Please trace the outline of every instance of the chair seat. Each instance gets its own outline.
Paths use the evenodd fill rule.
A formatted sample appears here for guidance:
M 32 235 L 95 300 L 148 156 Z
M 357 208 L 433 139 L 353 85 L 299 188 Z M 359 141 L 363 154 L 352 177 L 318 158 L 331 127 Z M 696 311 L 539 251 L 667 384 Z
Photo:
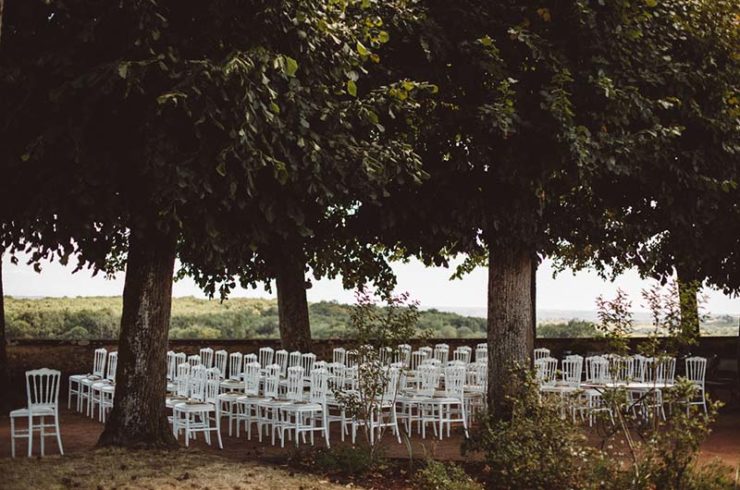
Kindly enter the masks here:
M 107 380 L 97 381 L 91 384 L 93 390 L 99 390 L 106 386 L 110 385 L 112 381 L 105 379 Z
M 30 416 L 52 416 L 56 414 L 56 407 L 53 405 L 39 405 L 33 407 L 30 411 Z M 10 412 L 10 417 L 29 417 L 29 408 L 20 408 L 22 409 L 17 409 Z
M 78 382 L 83 379 L 89 376 L 88 374 L 77 374 L 73 375 L 70 375 L 69 377 L 69 381 L 72 382 L 73 381 Z
M 318 403 L 296 403 L 292 402 L 285 406 L 278 407 L 282 410 L 302 412 L 310 411 L 311 412 L 319 411 L 323 409 L 322 405 Z
M 235 392 L 231 392 L 227 393 L 223 393 L 218 395 L 218 398 L 220 401 L 235 402 L 240 398 L 244 397 L 245 396 L 241 393 Z
M 197 403 L 189 402 L 181 402 L 174 405 L 174 410 L 178 412 L 193 412 L 214 411 L 216 407 L 213 404 L 204 402 Z
M 106 384 L 100 388 L 101 391 L 107 393 L 114 393 L 115 391 L 115 384 L 111 383 L 107 383 L 109 384 Z
M 90 386 L 97 382 L 102 381 L 102 378 L 98 376 L 86 376 L 80 380 L 80 384 L 87 386 Z
M 226 388 L 237 388 L 244 387 L 244 381 L 241 381 L 233 379 L 228 379 L 228 380 L 221 381 L 220 386 Z

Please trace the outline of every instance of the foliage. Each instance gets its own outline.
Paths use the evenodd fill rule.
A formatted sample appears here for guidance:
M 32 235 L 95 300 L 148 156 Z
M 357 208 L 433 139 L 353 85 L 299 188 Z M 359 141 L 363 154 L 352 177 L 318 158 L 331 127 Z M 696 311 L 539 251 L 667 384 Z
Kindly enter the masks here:
M 371 454 L 370 450 L 365 446 L 342 446 L 329 449 L 321 450 L 314 455 L 314 462 L 317 468 L 322 472 L 349 475 L 356 477 L 360 477 L 372 470 L 377 469 L 382 465 L 382 458 L 375 454 Z
M 414 480 L 416 485 L 419 489 L 442 490 L 480 490 L 484 487 L 472 479 L 461 467 L 453 463 L 445 463 L 429 460 L 424 467 L 416 472 Z
M 567 417 L 562 417 L 559 406 L 550 399 L 541 400 L 535 376 L 522 367 L 511 369 L 511 376 L 517 378 L 517 391 L 511 397 L 512 417 L 504 419 L 485 418 L 481 427 L 467 449 L 478 452 L 482 452 L 488 469 L 486 473 L 486 486 L 491 489 L 536 488 L 588 488 L 592 482 L 590 470 L 596 467 L 596 453 L 590 448 L 584 435 Z
M 405 365 L 394 365 L 394 360 L 399 352 L 398 345 L 407 343 L 416 332 L 416 324 L 418 320 L 418 304 L 410 301 L 407 293 L 396 296 L 384 296 L 385 307 L 380 309 L 371 292 L 361 289 L 356 293 L 357 301 L 352 310 L 351 319 L 353 346 L 357 356 L 357 385 L 354 390 L 334 389 L 335 399 L 341 404 L 347 415 L 362 425 L 365 438 L 371 459 L 375 456 L 387 427 L 383 425 L 377 432 L 371 431 L 372 421 L 383 417 L 384 405 L 395 405 Z M 386 353 L 384 358 L 380 352 Z
M 549 324 L 551 323 L 539 324 L 537 327 L 537 336 L 540 338 L 594 338 L 603 337 L 603 333 L 594 323 L 576 319 L 572 319 L 565 323 L 561 323 Z
M 632 312 L 631 310 L 632 304 L 624 290 L 618 289 L 616 297 L 612 300 L 606 300 L 600 295 L 596 300 L 599 320 L 599 327 L 605 334 L 613 351 L 621 355 L 625 355 L 628 351 L 627 338 L 631 335 L 633 328 Z

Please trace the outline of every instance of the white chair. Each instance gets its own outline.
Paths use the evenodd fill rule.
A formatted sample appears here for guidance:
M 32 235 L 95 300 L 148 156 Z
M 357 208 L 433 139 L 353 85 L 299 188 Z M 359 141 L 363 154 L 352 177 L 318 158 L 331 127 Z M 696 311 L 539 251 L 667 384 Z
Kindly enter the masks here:
M 259 361 L 262 368 L 266 368 L 269 365 L 273 364 L 274 349 L 268 347 L 263 347 L 259 349 Z
M 378 351 L 379 359 L 381 365 L 385 366 L 389 366 L 393 361 L 393 352 L 392 348 L 388 347 L 380 347 Z
M 102 379 L 104 374 L 107 351 L 105 348 L 99 348 L 94 350 L 94 356 L 93 369 L 92 373 L 72 375 L 69 377 L 68 390 L 68 409 L 71 407 L 72 396 L 76 396 L 76 411 L 82 412 L 82 404 L 83 400 L 82 395 L 83 390 L 82 383 L 88 380 L 96 381 Z
M 536 371 L 536 376 L 541 388 L 545 386 L 549 386 L 554 385 L 556 381 L 557 367 L 558 363 L 557 359 L 550 357 L 546 357 L 535 360 L 534 364 Z
M 287 376 L 288 362 L 289 354 L 287 350 L 282 349 L 275 352 L 275 364 L 278 364 L 281 368 L 281 377 Z
M 213 348 L 207 347 L 205 348 L 201 348 L 199 352 L 201 362 L 207 369 L 213 367 L 214 357 L 214 353 Z
M 453 361 L 460 361 L 467 365 L 471 362 L 472 354 L 472 349 L 468 346 L 461 346 L 456 348 L 453 354 Z
M 422 365 L 423 361 L 429 357 L 428 353 L 425 351 L 419 350 L 411 353 L 410 360 L 410 370 L 415 371 Z
M 433 354 L 433 358 L 439 360 L 442 365 L 446 365 L 449 360 L 449 344 L 436 344 L 434 348 Z
M 397 401 L 401 406 L 402 416 L 405 420 L 406 429 L 408 434 L 411 434 L 414 422 L 418 422 L 417 431 L 421 433 L 424 439 L 426 435 L 426 424 L 432 422 L 436 434 L 435 416 L 428 408 L 427 403 L 431 401 L 438 386 L 441 372 L 440 368 L 431 364 L 425 364 L 419 366 L 417 370 L 418 386 L 417 390 L 412 390 L 399 396 Z
M 181 402 L 174 405 L 173 414 L 173 432 L 177 438 L 180 432 L 184 430 L 185 446 L 189 447 L 189 440 L 199 432 L 203 432 L 207 443 L 211 444 L 210 432 L 216 432 L 219 448 L 223 448 L 220 432 L 220 407 L 217 399 L 220 381 L 218 371 L 214 369 L 207 369 L 204 376 L 196 375 L 191 383 L 191 399 L 185 402 Z M 211 421 L 215 423 L 211 427 Z
M 454 423 L 462 423 L 466 438 L 469 437 L 466 416 L 464 394 L 464 387 L 466 375 L 466 366 L 463 364 L 453 364 L 444 368 L 445 382 L 444 394 L 440 396 L 434 396 L 427 405 L 431 407 L 431 411 L 438 414 L 439 426 L 439 439 L 442 439 L 444 432 L 444 426 L 447 425 L 447 436 L 450 436 L 451 425 Z
M 294 351 L 289 354 L 289 357 L 288 368 L 297 366 L 301 366 L 301 359 L 302 355 L 300 351 Z
M 314 365 L 316 361 L 316 355 L 312 353 L 304 353 L 301 357 L 301 367 L 303 367 L 304 379 L 310 382 L 310 374 L 313 369 Z
M 587 382 L 597 385 L 605 385 L 610 382 L 609 369 L 609 362 L 605 357 L 599 356 L 586 357 L 587 373 Z M 606 411 L 613 420 L 613 414 L 610 407 L 604 405 L 603 392 L 599 389 L 591 388 L 584 390 L 585 406 L 580 407 L 581 415 L 586 411 L 589 417 L 589 426 L 592 426 L 594 421 L 594 414 L 597 412 Z
M 260 374 L 261 368 L 259 362 L 255 361 L 245 365 L 244 370 L 244 395 L 237 398 L 235 403 L 236 409 L 236 415 L 237 437 L 239 437 L 241 423 L 244 422 L 246 431 L 250 440 L 251 438 L 251 429 L 252 423 L 256 422 L 258 414 L 256 404 L 258 400 L 260 381 Z M 275 390 L 275 396 L 277 396 L 277 387 Z
M 314 445 L 314 432 L 319 431 L 323 433 L 327 447 L 330 447 L 327 403 L 328 381 L 328 372 L 324 369 L 315 369 L 311 372 L 309 400 L 302 401 L 302 392 L 296 395 L 288 402 L 277 406 L 281 444 L 284 448 L 285 430 L 294 433 L 296 446 L 298 447 L 300 436 L 310 432 L 311 445 Z M 289 371 L 289 381 L 291 375 Z
M 57 370 L 45 369 L 26 371 L 27 408 L 17 409 L 10 412 L 12 457 L 15 458 L 15 439 L 24 438 L 28 440 L 28 457 L 32 457 L 33 449 L 33 438 L 35 432 L 40 434 L 40 456 L 45 456 L 45 437 L 56 437 L 60 453 L 63 456 L 63 450 L 59 426 L 58 403 L 61 373 Z M 17 429 L 15 421 L 20 418 L 27 419 L 27 429 Z M 53 423 L 47 424 L 45 420 L 48 416 L 53 418 Z M 46 430 L 54 428 L 51 433 Z
M 238 381 L 242 379 L 243 365 L 243 357 L 242 353 L 238 352 L 234 352 L 229 355 L 229 379 Z
M 118 353 L 112 351 L 108 356 L 106 374 L 105 378 L 92 384 L 91 389 L 91 397 L 90 402 L 92 415 L 95 411 L 96 405 L 98 408 L 98 417 L 101 422 L 105 422 L 103 407 L 103 400 L 104 396 L 110 399 L 110 407 L 112 407 L 112 397 L 114 392 Z
M 215 352 L 215 359 L 213 367 L 217 368 L 219 371 L 219 375 L 222 380 L 225 379 L 227 371 L 228 353 L 224 350 L 219 350 Z
M 542 358 L 549 357 L 550 357 L 550 350 L 546 348 L 536 348 L 538 349 L 534 349 L 534 359 L 535 361 Z
M 687 416 L 691 405 L 701 405 L 706 415 L 707 411 L 705 391 L 705 379 L 707 362 L 706 358 L 693 356 L 685 359 L 686 377 L 694 386 L 693 396 L 687 402 Z
M 338 347 L 333 349 L 332 356 L 332 360 L 334 364 L 338 363 L 344 365 L 345 365 L 346 359 L 346 351 L 343 347 Z
M 412 347 L 408 344 L 399 344 L 396 351 L 395 363 L 401 363 L 404 368 L 410 367 Z
M 479 344 L 476 346 L 475 353 L 475 362 L 483 361 L 487 362 L 488 352 L 487 344 Z
M 262 437 L 265 429 L 269 427 L 271 435 L 271 442 L 274 446 L 275 440 L 275 435 L 277 431 L 276 423 L 278 419 L 276 410 L 278 402 L 277 402 L 280 384 L 280 366 L 276 364 L 272 364 L 264 368 L 263 393 L 263 398 L 254 400 L 248 399 L 247 404 L 249 409 L 253 404 L 256 409 L 256 420 L 258 429 L 259 441 L 262 442 Z M 297 366 L 288 369 L 289 374 L 292 370 L 301 372 L 302 376 L 302 367 Z M 247 434 L 251 436 L 251 426 Z
M 355 349 L 351 349 L 353 350 L 346 351 L 346 364 L 347 368 L 356 367 L 358 363 L 359 355 L 358 351 Z
M 202 364 L 200 355 L 191 355 L 187 357 L 187 361 L 190 365 L 192 367 Z
M 250 354 L 244 354 L 243 357 L 243 365 L 245 366 L 250 363 L 257 362 L 259 362 L 257 355 L 253 353 L 248 353 Z

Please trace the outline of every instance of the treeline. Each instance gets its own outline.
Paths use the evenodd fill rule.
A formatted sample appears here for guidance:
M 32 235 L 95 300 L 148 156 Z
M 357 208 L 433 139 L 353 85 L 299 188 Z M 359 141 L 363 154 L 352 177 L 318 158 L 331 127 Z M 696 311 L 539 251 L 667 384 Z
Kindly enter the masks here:
M 33 299 L 6 298 L 7 335 L 11 339 L 117 339 L 119 334 L 121 307 L 121 297 L 78 297 Z M 235 298 L 222 302 L 187 297 L 173 299 L 170 339 L 198 339 L 202 338 L 241 339 L 279 338 L 277 301 L 273 300 L 242 298 Z M 462 338 L 485 337 L 486 320 L 433 310 L 425 310 L 420 313 L 419 332 L 429 331 L 435 338 Z M 350 322 L 350 306 L 333 302 L 319 302 L 308 305 L 313 338 L 343 338 L 347 336 Z

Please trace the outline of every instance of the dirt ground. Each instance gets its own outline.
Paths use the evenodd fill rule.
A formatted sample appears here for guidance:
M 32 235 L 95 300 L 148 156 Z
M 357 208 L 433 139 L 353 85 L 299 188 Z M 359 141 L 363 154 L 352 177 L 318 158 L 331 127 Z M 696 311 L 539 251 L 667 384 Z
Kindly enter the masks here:
M 249 442 L 243 433 L 241 438 L 228 437 L 226 427 L 222 428 L 224 449 L 206 445 L 201 436 L 188 450 L 143 457 L 126 452 L 106 451 L 91 453 L 102 430 L 102 424 L 76 413 L 68 412 L 65 407 L 61 414 L 62 439 L 66 458 L 59 458 L 55 440 L 49 437 L 46 442 L 46 458 L 42 461 L 25 458 L 26 441 L 19 441 L 16 450 L 19 457 L 15 462 L 10 460 L 10 433 L 8 416 L 0 416 L 0 489 L 21 488 L 171 488 L 185 485 L 182 468 L 194 468 L 193 472 L 185 471 L 186 486 L 192 488 L 331 488 L 330 482 L 314 475 L 301 475 L 290 470 L 284 464 L 286 457 L 294 450 L 271 445 L 268 440 L 259 443 L 255 434 Z M 707 462 L 717 459 L 735 468 L 740 467 L 740 412 L 734 411 L 719 416 L 712 433 L 701 447 L 700 462 Z M 428 435 L 424 441 L 418 435 L 412 438 L 411 456 L 416 459 L 434 458 L 441 460 L 465 461 L 471 459 L 461 454 L 462 433 L 458 432 L 440 441 Z M 405 444 L 399 444 L 388 434 L 384 440 L 384 454 L 391 458 L 409 458 L 409 450 Z M 94 479 L 89 469 L 92 453 L 97 465 L 110 465 L 112 471 L 109 479 L 103 482 Z M 341 445 L 338 424 L 330 437 L 333 447 Z M 39 470 L 31 480 L 23 476 Z M 231 469 L 238 468 L 238 471 L 224 472 L 224 465 Z M 316 439 L 316 445 L 323 448 L 323 440 Z M 36 440 L 34 453 L 39 454 Z M 123 472 L 121 464 L 130 470 Z M 131 462 L 121 462 L 131 457 Z M 238 467 L 232 465 L 239 461 Z

